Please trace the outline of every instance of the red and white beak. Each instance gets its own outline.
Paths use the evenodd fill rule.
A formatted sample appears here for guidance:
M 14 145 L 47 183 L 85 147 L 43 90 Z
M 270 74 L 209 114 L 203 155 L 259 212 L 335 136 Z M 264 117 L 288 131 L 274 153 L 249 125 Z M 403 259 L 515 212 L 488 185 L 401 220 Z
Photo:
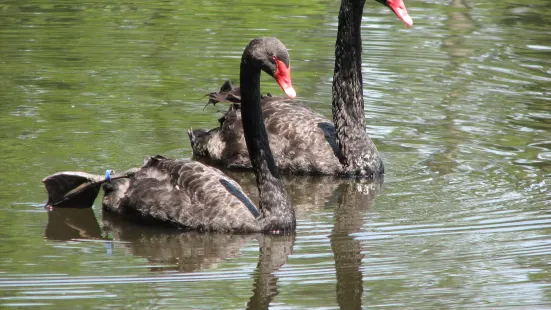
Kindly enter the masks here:
M 277 69 L 274 76 L 275 79 L 285 93 L 290 99 L 294 99 L 296 96 L 296 92 L 292 85 L 290 73 L 290 65 L 288 66 L 282 61 L 276 58 Z
M 413 24 L 412 18 L 409 15 L 406 8 L 404 2 L 403 4 L 403 0 L 386 0 L 386 5 L 410 28 Z

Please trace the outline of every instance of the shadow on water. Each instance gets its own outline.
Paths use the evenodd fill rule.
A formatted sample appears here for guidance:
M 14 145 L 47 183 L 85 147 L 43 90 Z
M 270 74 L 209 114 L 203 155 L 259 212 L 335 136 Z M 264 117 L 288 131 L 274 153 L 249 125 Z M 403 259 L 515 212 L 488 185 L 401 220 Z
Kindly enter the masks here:
M 253 294 L 248 303 L 247 309 L 267 309 L 274 297 L 278 295 L 278 278 L 274 273 L 287 262 L 288 257 L 292 252 L 295 239 L 295 234 L 275 236 L 256 234 L 249 235 L 184 232 L 168 228 L 135 224 L 119 216 L 108 213 L 103 213 L 103 234 L 98 224 L 92 208 L 52 208 L 48 213 L 48 221 L 45 231 L 45 237 L 50 240 L 63 241 L 78 239 L 102 239 L 109 243 L 110 251 L 116 251 L 116 246 L 120 246 L 133 255 L 146 258 L 151 265 L 150 271 L 157 272 L 169 271 L 190 272 L 195 272 L 214 267 L 223 260 L 240 255 L 240 249 L 253 239 L 257 239 L 259 243 L 259 260 L 256 269 L 253 274 Z

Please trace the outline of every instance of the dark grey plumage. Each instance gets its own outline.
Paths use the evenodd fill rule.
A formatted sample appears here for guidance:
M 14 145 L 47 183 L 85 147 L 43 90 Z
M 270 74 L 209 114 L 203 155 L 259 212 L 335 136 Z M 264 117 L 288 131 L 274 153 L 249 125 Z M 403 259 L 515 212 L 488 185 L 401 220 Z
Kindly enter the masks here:
M 189 160 L 174 160 L 156 156 L 148 159 L 132 178 L 125 178 L 104 183 L 105 196 L 102 202 L 105 211 L 117 213 L 141 221 L 153 223 L 163 223 L 187 229 L 206 231 L 210 230 L 227 232 L 234 231 L 251 232 L 262 231 L 255 215 L 258 211 L 252 202 L 244 195 L 240 186 L 217 169 Z M 254 208 L 255 214 L 251 212 L 250 207 Z
M 338 174 L 342 169 L 339 159 L 341 153 L 337 145 L 334 127 L 330 121 L 306 107 L 284 98 L 264 96 L 261 101 L 261 107 L 271 148 L 278 168 L 282 173 L 299 174 L 316 174 L 327 175 Z M 200 129 L 189 132 L 192 148 L 195 156 L 208 159 L 214 163 L 227 168 L 250 169 L 251 167 L 243 135 L 240 105 L 233 103 L 230 108 L 220 120 L 220 127 L 208 131 Z
M 333 98 L 332 102 L 333 122 L 306 107 L 292 103 L 283 98 L 267 96 L 262 98 L 261 105 L 270 143 L 277 166 L 282 172 L 296 174 L 314 174 L 371 177 L 384 174 L 384 165 L 375 145 L 366 132 L 365 125 L 361 64 L 361 19 L 365 0 L 343 0 L 341 6 L 335 52 L 335 67 L 333 85 Z M 226 168 L 251 168 L 244 143 L 240 118 L 239 97 L 233 95 L 226 87 L 219 93 L 211 93 L 210 98 L 211 102 L 220 101 L 232 102 L 231 107 L 220 121 L 220 127 L 209 131 L 201 129 L 189 131 L 189 135 L 193 151 L 195 156 L 206 158 Z
M 260 75 L 261 69 L 274 77 L 281 86 L 281 81 L 290 81 L 290 69 L 287 51 L 284 45 L 276 38 L 258 38 L 251 41 L 243 53 L 241 68 L 241 85 L 247 86 L 241 93 L 241 104 L 244 133 L 250 160 L 256 176 L 260 200 L 258 209 L 252 202 L 237 183 L 225 175 L 219 170 L 191 160 L 174 160 L 159 156 L 148 158 L 142 167 L 113 177 L 109 182 L 100 177 L 83 173 L 65 172 L 53 175 L 43 180 L 48 191 L 50 206 L 58 206 L 59 201 L 69 204 L 79 197 L 84 197 L 89 201 L 90 195 L 97 194 L 98 185 L 102 183 L 105 194 L 102 204 L 105 211 L 119 214 L 140 221 L 167 224 L 190 230 L 232 232 L 262 232 L 275 233 L 291 231 L 296 228 L 295 214 L 274 162 L 269 146 L 265 127 L 260 109 Z M 290 93 L 295 93 L 290 83 L 287 88 Z M 287 65 L 288 70 L 282 70 L 281 66 Z M 283 78 L 280 71 L 285 71 Z

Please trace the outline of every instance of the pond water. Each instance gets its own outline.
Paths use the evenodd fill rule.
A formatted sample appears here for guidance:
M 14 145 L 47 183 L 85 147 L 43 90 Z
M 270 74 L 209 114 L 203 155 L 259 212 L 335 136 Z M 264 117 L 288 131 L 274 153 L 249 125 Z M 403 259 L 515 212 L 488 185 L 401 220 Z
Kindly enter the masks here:
M 363 69 L 367 129 L 383 155 L 387 173 L 383 182 L 352 182 L 329 178 L 285 178 L 297 212 L 297 233 L 291 236 L 201 234 L 139 226 L 102 214 L 98 198 L 93 209 L 44 211 L 46 193 L 40 181 L 47 175 L 66 169 L 100 174 L 107 169 L 122 170 L 139 165 L 146 156 L 161 154 L 172 157 L 191 157 L 187 128 L 213 128 L 223 107 L 205 107 L 204 94 L 217 89 L 227 79 L 237 80 L 240 55 L 250 39 L 259 36 L 278 36 L 290 50 L 297 100 L 330 117 L 331 85 L 339 1 L 239 1 L 88 2 L 2 1 L 0 14 L 0 306 L 84 309 L 117 307 L 142 308 L 274 309 L 333 309 L 384 308 L 395 309 L 494 308 L 551 309 L 551 1 L 413 0 L 405 1 L 415 26 L 407 30 L 387 8 L 368 0 L 363 19 Z M 254 176 L 243 172 L 230 174 L 255 198 Z M 262 91 L 282 94 L 277 85 L 263 76 Z

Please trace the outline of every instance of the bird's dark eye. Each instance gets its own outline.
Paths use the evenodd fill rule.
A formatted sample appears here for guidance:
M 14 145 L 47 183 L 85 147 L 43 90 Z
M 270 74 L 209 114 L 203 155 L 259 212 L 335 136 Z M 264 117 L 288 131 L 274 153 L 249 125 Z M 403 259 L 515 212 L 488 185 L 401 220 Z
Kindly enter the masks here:
M 277 60 L 277 56 L 273 55 L 272 58 L 274 61 Z

